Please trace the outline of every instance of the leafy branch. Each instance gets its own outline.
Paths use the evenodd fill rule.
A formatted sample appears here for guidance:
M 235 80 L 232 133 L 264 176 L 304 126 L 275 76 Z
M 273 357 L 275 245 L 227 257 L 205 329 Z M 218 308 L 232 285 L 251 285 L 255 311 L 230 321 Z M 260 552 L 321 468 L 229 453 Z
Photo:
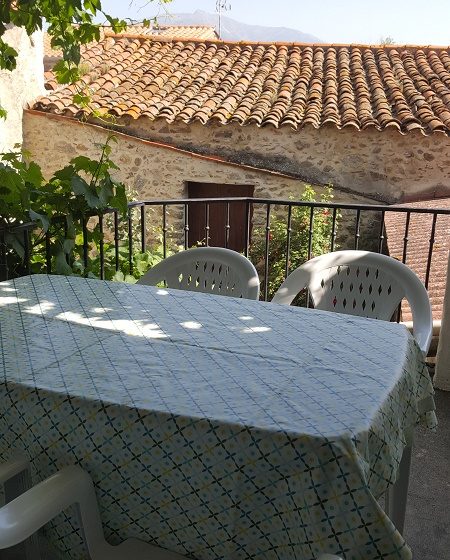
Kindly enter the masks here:
M 112 178 L 110 172 L 118 169 L 110 158 L 112 142 L 116 141 L 114 137 L 110 137 L 106 144 L 99 146 L 101 151 L 99 161 L 83 156 L 74 157 L 67 166 L 55 172 L 49 181 L 45 180 L 39 166 L 28 159 L 27 155 L 18 151 L 0 155 L 0 227 L 5 233 L 5 241 L 8 249 L 9 267 L 18 271 L 24 264 L 26 250 L 23 232 L 18 230 L 18 226 L 31 221 L 37 224 L 29 241 L 28 253 L 32 255 L 32 262 L 36 264 L 37 271 L 44 271 L 39 268 L 49 254 L 54 272 L 61 274 L 71 274 L 77 253 L 80 249 L 79 235 L 83 232 L 85 215 L 101 215 L 108 208 L 115 207 L 124 218 L 127 214 L 128 202 L 124 185 Z M 99 231 L 95 230 L 85 232 L 89 238 L 99 238 Z
M 299 206 L 293 206 L 291 212 L 291 219 L 289 224 L 286 207 L 277 211 L 271 218 L 268 232 L 265 227 L 256 227 L 253 232 L 250 250 L 250 259 L 254 262 L 262 280 L 261 288 L 263 293 L 268 282 L 268 296 L 270 301 L 285 278 L 286 261 L 288 257 L 288 270 L 292 271 L 308 260 L 308 248 L 311 247 L 311 256 L 316 256 L 330 251 L 333 234 L 336 230 L 340 214 L 336 214 L 335 228 L 333 232 L 333 217 L 329 209 L 320 207 L 314 210 L 312 226 L 310 239 L 310 224 L 311 216 L 309 207 Z M 301 197 L 303 201 L 315 202 L 317 198 L 315 190 L 309 185 L 305 185 L 305 189 Z M 327 188 L 319 197 L 320 202 L 331 202 L 333 197 L 331 188 Z M 269 245 L 268 279 L 264 277 L 266 248 L 266 241 L 267 237 Z M 290 241 L 290 248 L 289 255 L 286 254 L 287 248 L 288 232 Z
M 44 23 L 48 24 L 47 32 L 51 37 L 51 47 L 62 51 L 63 57 L 55 66 L 53 70 L 58 83 L 63 84 L 75 85 L 74 100 L 80 107 L 88 107 L 90 102 L 90 94 L 86 87 L 82 87 L 82 71 L 80 67 L 81 53 L 81 46 L 100 39 L 100 28 L 103 26 L 95 21 L 101 16 L 115 34 L 126 30 L 127 24 L 125 20 L 113 17 L 104 11 L 101 4 L 101 0 L 41 0 L 37 1 L 23 0 L 0 0 L 0 69 L 5 69 L 11 71 L 16 68 L 18 52 L 1 37 L 11 25 L 24 28 L 28 35 L 43 29 Z M 0 119 L 5 117 L 5 111 L 0 107 Z M 169 0 L 156 0 L 161 4 L 166 4 Z

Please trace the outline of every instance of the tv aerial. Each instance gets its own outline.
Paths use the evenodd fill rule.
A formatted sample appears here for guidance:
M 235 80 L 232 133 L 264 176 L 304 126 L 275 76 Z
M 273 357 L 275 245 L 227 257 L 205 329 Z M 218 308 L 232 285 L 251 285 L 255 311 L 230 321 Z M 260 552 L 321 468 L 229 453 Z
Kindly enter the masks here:
M 218 14 L 218 35 L 220 39 L 221 37 L 221 21 L 222 13 L 231 10 L 231 4 L 226 0 L 216 0 L 216 11 Z

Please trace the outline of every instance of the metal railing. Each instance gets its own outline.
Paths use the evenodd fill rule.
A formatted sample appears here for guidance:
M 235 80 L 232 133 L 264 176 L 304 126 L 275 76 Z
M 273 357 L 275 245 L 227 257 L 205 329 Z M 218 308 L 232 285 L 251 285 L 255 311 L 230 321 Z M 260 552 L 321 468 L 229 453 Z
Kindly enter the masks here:
M 271 257 L 271 233 L 273 220 L 284 220 L 285 235 L 283 265 L 285 277 L 291 270 L 291 252 L 300 248 L 291 246 L 294 233 L 292 222 L 297 208 L 304 208 L 307 216 L 304 226 L 306 236 L 304 249 L 305 261 L 314 255 L 315 228 L 319 217 L 327 213 L 329 221 L 329 238 L 325 252 L 341 249 L 363 249 L 388 253 L 388 241 L 386 233 L 386 218 L 392 213 L 400 213 L 406 216 L 403 231 L 397 234 L 401 236 L 402 248 L 401 261 L 408 264 L 411 223 L 415 215 L 428 215 L 430 222 L 429 230 L 420 233 L 428 239 L 428 249 L 422 256 L 424 272 L 423 282 L 428 289 L 438 220 L 450 215 L 450 209 L 428 208 L 416 208 L 397 206 L 300 201 L 257 198 L 201 198 L 136 201 L 129 204 L 127 220 L 121 220 L 116 209 L 109 209 L 100 215 L 85 215 L 81 219 L 82 251 L 81 258 L 83 266 L 87 269 L 94 255 L 89 240 L 89 233 L 95 222 L 100 233 L 100 239 L 94 256 L 99 263 L 98 277 L 102 279 L 107 276 L 107 263 L 105 259 L 105 242 L 113 253 L 111 266 L 118 271 L 124 258 L 128 260 L 127 266 L 130 274 L 134 273 L 134 256 L 139 252 L 144 253 L 153 247 L 158 235 L 162 257 L 166 257 L 172 244 L 179 244 L 185 249 L 200 242 L 206 246 L 210 245 L 217 228 L 221 227 L 224 247 L 229 247 L 233 230 L 236 226 L 232 219 L 234 206 L 239 205 L 244 221 L 241 250 L 247 257 L 251 256 L 254 233 L 263 231 L 263 261 L 258 268 L 263 286 L 262 298 L 267 301 L 269 294 L 269 265 Z M 29 274 L 32 270 L 32 248 L 30 242 L 30 232 L 38 226 L 30 222 L 13 228 L 15 234 L 23 236 L 23 255 L 20 269 L 14 275 Z M 8 244 L 6 235 L 13 230 L 0 229 L 0 279 L 6 279 L 12 274 L 7 265 Z M 203 238 L 194 240 L 190 234 L 193 225 L 190 214 L 201 207 Z M 50 234 L 45 235 L 46 252 L 44 272 L 54 273 L 50 252 Z M 222 206 L 223 219 L 220 225 L 211 218 L 211 209 Z

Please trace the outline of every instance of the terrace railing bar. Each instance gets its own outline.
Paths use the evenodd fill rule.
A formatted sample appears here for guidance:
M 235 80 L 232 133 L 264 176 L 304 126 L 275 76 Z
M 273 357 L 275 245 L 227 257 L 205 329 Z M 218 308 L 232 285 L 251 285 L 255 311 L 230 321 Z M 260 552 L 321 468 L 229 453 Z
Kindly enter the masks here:
M 242 229 L 242 252 L 247 256 L 251 254 L 253 232 L 257 226 L 262 230 L 264 242 L 263 261 L 258 268 L 263 284 L 262 294 L 266 301 L 269 297 L 269 286 L 268 279 L 270 271 L 272 220 L 281 212 L 285 220 L 285 241 L 281 267 L 285 277 L 290 273 L 291 252 L 299 248 L 292 246 L 293 233 L 293 214 L 296 208 L 307 208 L 307 216 L 305 224 L 306 238 L 304 250 L 307 259 L 314 257 L 314 239 L 317 215 L 326 210 L 330 220 L 329 237 L 327 250 L 332 251 L 338 248 L 364 248 L 363 241 L 364 220 L 371 216 L 375 225 L 371 229 L 371 250 L 387 252 L 386 217 L 391 213 L 405 214 L 405 223 L 402 235 L 402 262 L 407 263 L 410 238 L 411 218 L 418 214 L 430 216 L 431 222 L 430 232 L 422 232 L 429 240 L 428 252 L 422 256 L 425 267 L 424 286 L 429 287 L 437 222 L 441 216 L 450 216 L 450 209 L 430 208 L 416 208 L 397 206 L 300 201 L 277 199 L 239 197 L 227 198 L 165 199 L 137 201 L 129 203 L 127 220 L 120 220 L 116 209 L 108 209 L 100 215 L 93 213 L 82 216 L 82 262 L 85 268 L 89 267 L 92 253 L 89 243 L 90 220 L 97 222 L 101 237 L 97 250 L 99 261 L 99 278 L 105 278 L 107 272 L 105 258 L 105 238 L 113 247 L 113 265 L 116 272 L 120 269 L 121 248 L 125 249 L 130 274 L 135 273 L 133 257 L 138 252 L 144 253 L 150 248 L 149 240 L 156 227 L 160 233 L 163 258 L 168 254 L 171 229 L 176 225 L 179 244 L 185 249 L 196 244 L 190 236 L 190 209 L 195 205 L 204 205 L 204 239 L 195 241 L 210 246 L 218 227 L 223 233 L 223 246 L 229 247 L 232 233 L 237 224 L 232 221 L 233 208 L 239 204 L 245 211 L 245 223 Z M 22 236 L 23 256 L 19 274 L 28 274 L 32 271 L 31 266 L 32 248 L 30 244 L 31 232 L 39 226 L 30 222 L 14 226 L 0 227 L 0 279 L 4 280 L 19 273 L 8 269 L 9 235 Z M 50 254 L 50 235 L 45 234 L 45 272 L 52 273 L 52 258 Z M 212 208 L 223 207 L 223 223 L 218 223 L 212 219 Z M 339 234 L 343 220 L 342 214 L 345 213 L 346 236 L 344 246 Z M 171 212 L 177 212 L 176 219 Z

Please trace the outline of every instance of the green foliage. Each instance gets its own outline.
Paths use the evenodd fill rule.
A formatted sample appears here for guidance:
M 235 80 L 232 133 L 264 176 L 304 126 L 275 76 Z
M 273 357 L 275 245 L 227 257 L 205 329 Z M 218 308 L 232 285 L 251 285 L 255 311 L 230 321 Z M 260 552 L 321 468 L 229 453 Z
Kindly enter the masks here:
M 79 66 L 81 45 L 100 39 L 100 24 L 95 22 L 100 17 L 111 27 L 113 32 L 120 32 L 127 28 L 126 21 L 113 17 L 104 12 L 100 0 L 16 0 L 12 2 L 8 0 L 0 0 L 0 69 L 13 70 L 16 66 L 17 52 L 1 38 L 7 28 L 11 24 L 25 29 L 28 35 L 43 28 L 44 21 L 48 26 L 47 31 L 51 38 L 51 47 L 62 51 L 63 59 L 55 66 L 54 71 L 57 81 L 62 84 L 74 84 L 80 81 L 82 72 Z M 75 102 L 82 107 L 86 107 L 90 100 L 88 92 L 77 87 Z M 162 3 L 166 3 L 171 0 L 158 0 Z
M 119 32 L 126 28 L 126 22 L 110 16 L 103 11 L 100 0 L 41 0 L 35 3 L 28 0 L 17 0 L 13 3 L 8 1 L 0 2 L 0 36 L 5 32 L 8 24 L 12 24 L 25 29 L 28 35 L 43 28 L 44 21 L 48 24 L 48 33 L 52 36 L 51 44 L 53 48 L 62 50 L 64 59 L 55 72 L 59 83 L 72 83 L 77 81 L 80 77 L 77 67 L 80 61 L 80 46 L 100 38 L 100 25 L 94 21 L 100 16 L 107 20 L 114 32 Z M 17 51 L 0 39 L 0 68 L 11 70 L 16 66 Z
M 286 253 L 288 234 L 288 220 L 286 209 L 276 209 L 276 213 L 271 217 L 269 235 L 268 297 L 270 301 L 273 296 L 285 279 L 286 263 Z M 308 260 L 310 216 L 310 207 L 293 206 L 291 217 L 291 231 L 288 267 L 290 272 Z M 332 212 L 326 208 L 317 208 L 314 212 L 311 245 L 311 257 L 319 255 L 330 251 L 332 232 Z M 266 247 L 266 227 L 256 227 L 253 232 L 250 250 L 250 260 L 255 264 L 261 279 L 261 294 L 264 294 L 266 280 L 264 276 Z M 333 197 L 330 187 L 317 200 L 316 191 L 307 184 L 301 198 L 303 201 L 316 202 L 331 202 Z M 337 213 L 336 224 L 339 217 Z
M 16 58 L 18 55 L 17 51 L 10 46 L 6 43 L 0 38 L 0 69 L 5 69 L 11 71 L 16 68 Z
M 83 243 L 83 216 L 91 214 L 101 215 L 104 210 L 109 207 L 117 208 L 122 216 L 127 215 L 127 198 L 124 184 L 114 181 L 109 172 L 118 168 L 110 159 L 112 137 L 106 144 L 99 146 L 101 153 L 99 160 L 93 160 L 84 156 L 79 156 L 71 160 L 69 165 L 56 172 L 48 182 L 44 180 L 40 167 L 35 163 L 30 161 L 19 151 L 0 155 L 0 228 L 4 229 L 7 248 L 7 263 L 11 276 L 23 274 L 25 264 L 24 259 L 27 249 L 31 257 L 31 272 L 46 272 L 46 254 L 50 255 L 52 271 L 59 274 L 86 273 L 77 263 L 80 255 L 84 255 L 85 247 L 91 243 L 99 244 L 102 237 L 98 225 L 92 229 L 88 228 L 85 243 Z M 30 236 L 26 238 L 18 226 L 31 222 L 36 222 L 36 228 L 31 228 Z
M 118 259 L 116 264 L 116 252 L 114 243 L 108 241 L 104 241 L 103 253 L 104 265 L 104 279 L 108 280 L 119 281 L 130 283 L 134 283 L 146 272 L 165 258 L 164 253 L 164 248 L 161 234 L 154 237 L 152 234 L 153 241 L 149 249 L 143 253 L 136 247 L 132 253 L 132 268 L 130 271 L 129 250 L 128 243 L 124 242 L 120 243 L 118 249 Z M 92 278 L 100 278 L 101 274 L 100 267 L 101 263 L 99 237 L 92 236 L 90 239 L 91 254 L 86 269 L 83 265 L 82 253 L 79 250 L 82 247 L 78 243 L 78 251 L 77 258 L 74 263 L 73 268 L 85 276 Z M 182 247 L 169 242 L 166 247 L 166 257 L 167 257 L 183 249 Z
M 101 278 L 101 255 L 100 240 L 103 239 L 103 278 L 107 280 L 120 281 L 134 283 L 150 268 L 157 264 L 166 257 L 184 249 L 175 240 L 179 238 L 172 225 L 166 226 L 166 235 L 164 236 L 161 224 L 161 217 L 159 211 L 151 206 L 146 208 L 146 222 L 151 225 L 146 227 L 147 250 L 142 253 L 141 236 L 140 207 L 131 208 L 132 226 L 131 234 L 132 240 L 132 255 L 130 268 L 128 220 L 119 220 L 117 235 L 118 240 L 117 257 L 116 261 L 116 249 L 113 240 L 114 222 L 112 213 L 104 215 L 104 236 L 99 235 L 100 230 L 98 224 L 93 228 L 88 228 L 89 250 L 88 266 L 84 267 L 81 235 L 77 245 L 78 249 L 77 256 L 73 266 L 77 273 L 93 278 Z M 136 201 L 138 192 L 126 186 L 126 194 L 128 201 Z M 166 210 L 166 219 L 170 219 L 170 212 Z M 164 252 L 164 237 L 166 247 Z

